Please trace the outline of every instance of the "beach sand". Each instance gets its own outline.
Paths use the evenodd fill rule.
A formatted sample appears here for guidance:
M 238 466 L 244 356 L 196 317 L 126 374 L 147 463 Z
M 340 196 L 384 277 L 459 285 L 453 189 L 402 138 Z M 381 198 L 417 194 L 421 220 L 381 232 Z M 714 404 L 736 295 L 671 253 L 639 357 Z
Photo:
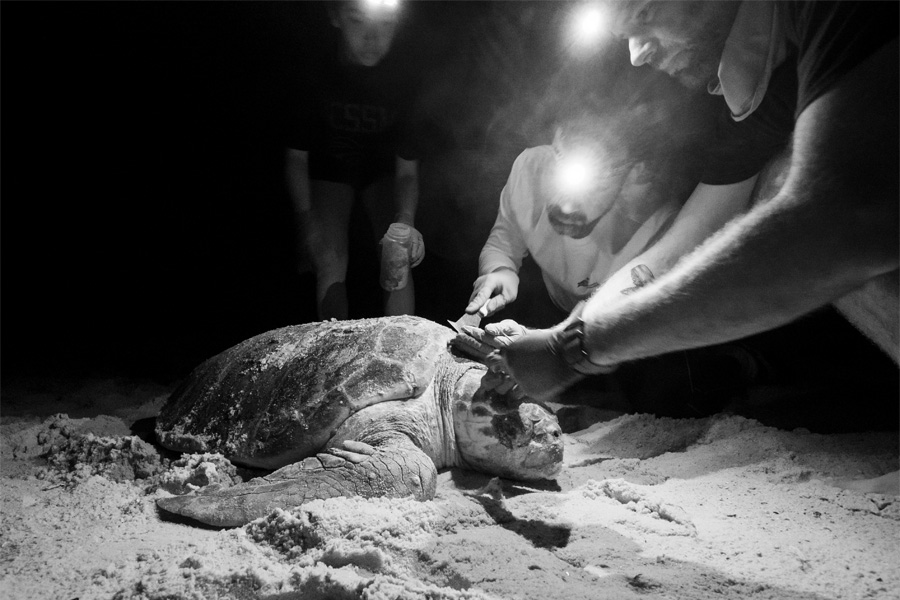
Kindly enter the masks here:
M 536 487 L 459 470 L 442 472 L 434 501 L 337 498 L 279 510 L 242 528 L 218 530 L 166 517 L 157 510 L 155 500 L 170 493 L 157 485 L 174 455 L 158 451 L 135 435 L 149 439 L 150 423 L 172 389 L 162 384 L 114 378 L 17 383 L 3 389 L 2 452 L 2 528 L 0 532 L 0 592 L 7 599 L 355 598 L 688 599 L 900 598 L 900 496 L 845 490 L 835 482 L 876 477 L 898 469 L 897 431 L 826 434 L 773 428 L 744 417 L 724 414 L 700 419 L 675 419 L 592 410 L 591 425 L 565 435 L 565 469 L 555 483 Z M 204 475 L 230 477 L 218 463 L 206 461 Z

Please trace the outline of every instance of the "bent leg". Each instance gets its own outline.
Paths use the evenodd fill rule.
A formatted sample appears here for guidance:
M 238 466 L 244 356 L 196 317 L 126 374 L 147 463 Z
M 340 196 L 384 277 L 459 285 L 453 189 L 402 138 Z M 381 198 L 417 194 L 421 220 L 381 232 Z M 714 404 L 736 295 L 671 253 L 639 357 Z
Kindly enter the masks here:
M 860 288 L 835 301 L 834 305 L 845 318 L 885 352 L 900 365 L 900 317 L 897 312 L 900 305 L 900 271 L 894 271 L 872 279 Z
M 313 179 L 311 183 L 312 207 L 312 218 L 309 249 L 311 261 L 316 278 L 316 303 L 319 320 L 334 318 L 339 320 L 348 319 L 349 313 L 346 286 L 346 278 L 348 262 L 348 231 L 350 215 L 354 200 L 354 191 L 350 185 Z

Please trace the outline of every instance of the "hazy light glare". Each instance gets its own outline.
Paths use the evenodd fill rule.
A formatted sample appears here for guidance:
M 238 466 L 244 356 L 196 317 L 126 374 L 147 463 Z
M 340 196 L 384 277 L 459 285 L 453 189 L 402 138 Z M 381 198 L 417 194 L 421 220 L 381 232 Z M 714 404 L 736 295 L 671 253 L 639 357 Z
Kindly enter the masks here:
M 399 5 L 399 0 L 365 0 L 365 6 L 370 10 L 382 10 L 393 11 L 397 9 Z
M 583 47 L 592 46 L 600 40 L 607 26 L 608 18 L 604 11 L 598 4 L 592 3 L 580 5 L 573 13 L 571 19 L 572 38 L 575 43 Z
M 560 192 L 567 195 L 575 195 L 584 193 L 590 190 L 596 176 L 596 167 L 588 154 L 576 154 L 561 158 L 557 165 L 557 187 Z
M 581 10 L 576 23 L 577 29 L 577 33 L 580 38 L 592 39 L 599 35 L 602 23 L 602 19 L 599 8 L 592 6 L 587 6 Z

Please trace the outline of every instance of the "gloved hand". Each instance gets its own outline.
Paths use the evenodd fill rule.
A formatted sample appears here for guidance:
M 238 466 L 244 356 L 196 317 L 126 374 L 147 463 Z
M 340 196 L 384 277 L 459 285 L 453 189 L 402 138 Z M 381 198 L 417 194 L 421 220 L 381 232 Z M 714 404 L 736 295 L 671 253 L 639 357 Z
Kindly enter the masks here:
M 524 393 L 537 400 L 549 400 L 581 379 L 582 375 L 572 369 L 563 359 L 557 350 L 561 345 L 558 337 L 563 330 L 564 324 L 551 329 L 527 329 L 513 320 L 505 320 L 498 323 L 488 324 L 483 331 L 477 328 L 463 327 L 464 332 L 476 339 L 497 349 L 485 360 L 490 368 L 498 370 L 510 376 Z
M 507 319 L 496 323 L 490 323 L 483 329 L 477 327 L 465 326 L 462 327 L 463 331 L 480 342 L 489 346 L 497 350 L 501 350 L 507 347 L 514 341 L 525 335 L 529 330 L 522 325 L 511 319 Z
M 514 400 L 518 401 L 524 398 L 525 394 L 505 370 L 498 348 L 503 348 L 508 338 L 502 335 L 497 336 L 487 333 L 481 328 L 469 326 L 462 326 L 462 332 L 451 343 L 463 353 L 485 364 L 489 370 L 483 379 L 482 384 L 486 389 L 493 390 L 502 395 L 507 395 Z M 501 323 L 510 325 L 509 333 L 514 334 L 519 327 L 523 332 L 525 328 L 510 320 L 506 320 Z M 497 331 L 492 325 L 487 326 Z
M 503 362 L 498 351 L 508 346 L 515 339 L 525 334 L 526 330 L 524 326 L 520 325 L 511 319 L 506 319 L 497 323 L 489 323 L 483 329 L 469 325 L 462 325 L 463 335 L 457 336 L 457 344 L 463 352 L 482 362 L 493 371 L 506 372 L 503 366 Z
M 471 314 L 479 311 L 484 316 L 489 316 L 516 300 L 519 283 L 519 278 L 516 272 L 508 268 L 500 268 L 492 272 L 478 277 L 473 285 L 473 292 L 465 312 Z

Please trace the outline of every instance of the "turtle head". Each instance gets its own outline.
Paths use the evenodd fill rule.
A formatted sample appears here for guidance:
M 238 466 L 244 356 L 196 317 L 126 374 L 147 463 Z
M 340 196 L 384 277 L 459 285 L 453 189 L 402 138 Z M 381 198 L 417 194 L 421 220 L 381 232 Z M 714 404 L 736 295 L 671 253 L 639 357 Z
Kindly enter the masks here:
M 512 479 L 527 480 L 554 479 L 562 469 L 563 449 L 562 433 L 555 415 L 537 404 L 526 401 L 515 401 L 490 389 L 484 382 L 485 369 L 470 369 L 458 382 L 451 405 L 458 449 L 463 461 L 473 469 Z

